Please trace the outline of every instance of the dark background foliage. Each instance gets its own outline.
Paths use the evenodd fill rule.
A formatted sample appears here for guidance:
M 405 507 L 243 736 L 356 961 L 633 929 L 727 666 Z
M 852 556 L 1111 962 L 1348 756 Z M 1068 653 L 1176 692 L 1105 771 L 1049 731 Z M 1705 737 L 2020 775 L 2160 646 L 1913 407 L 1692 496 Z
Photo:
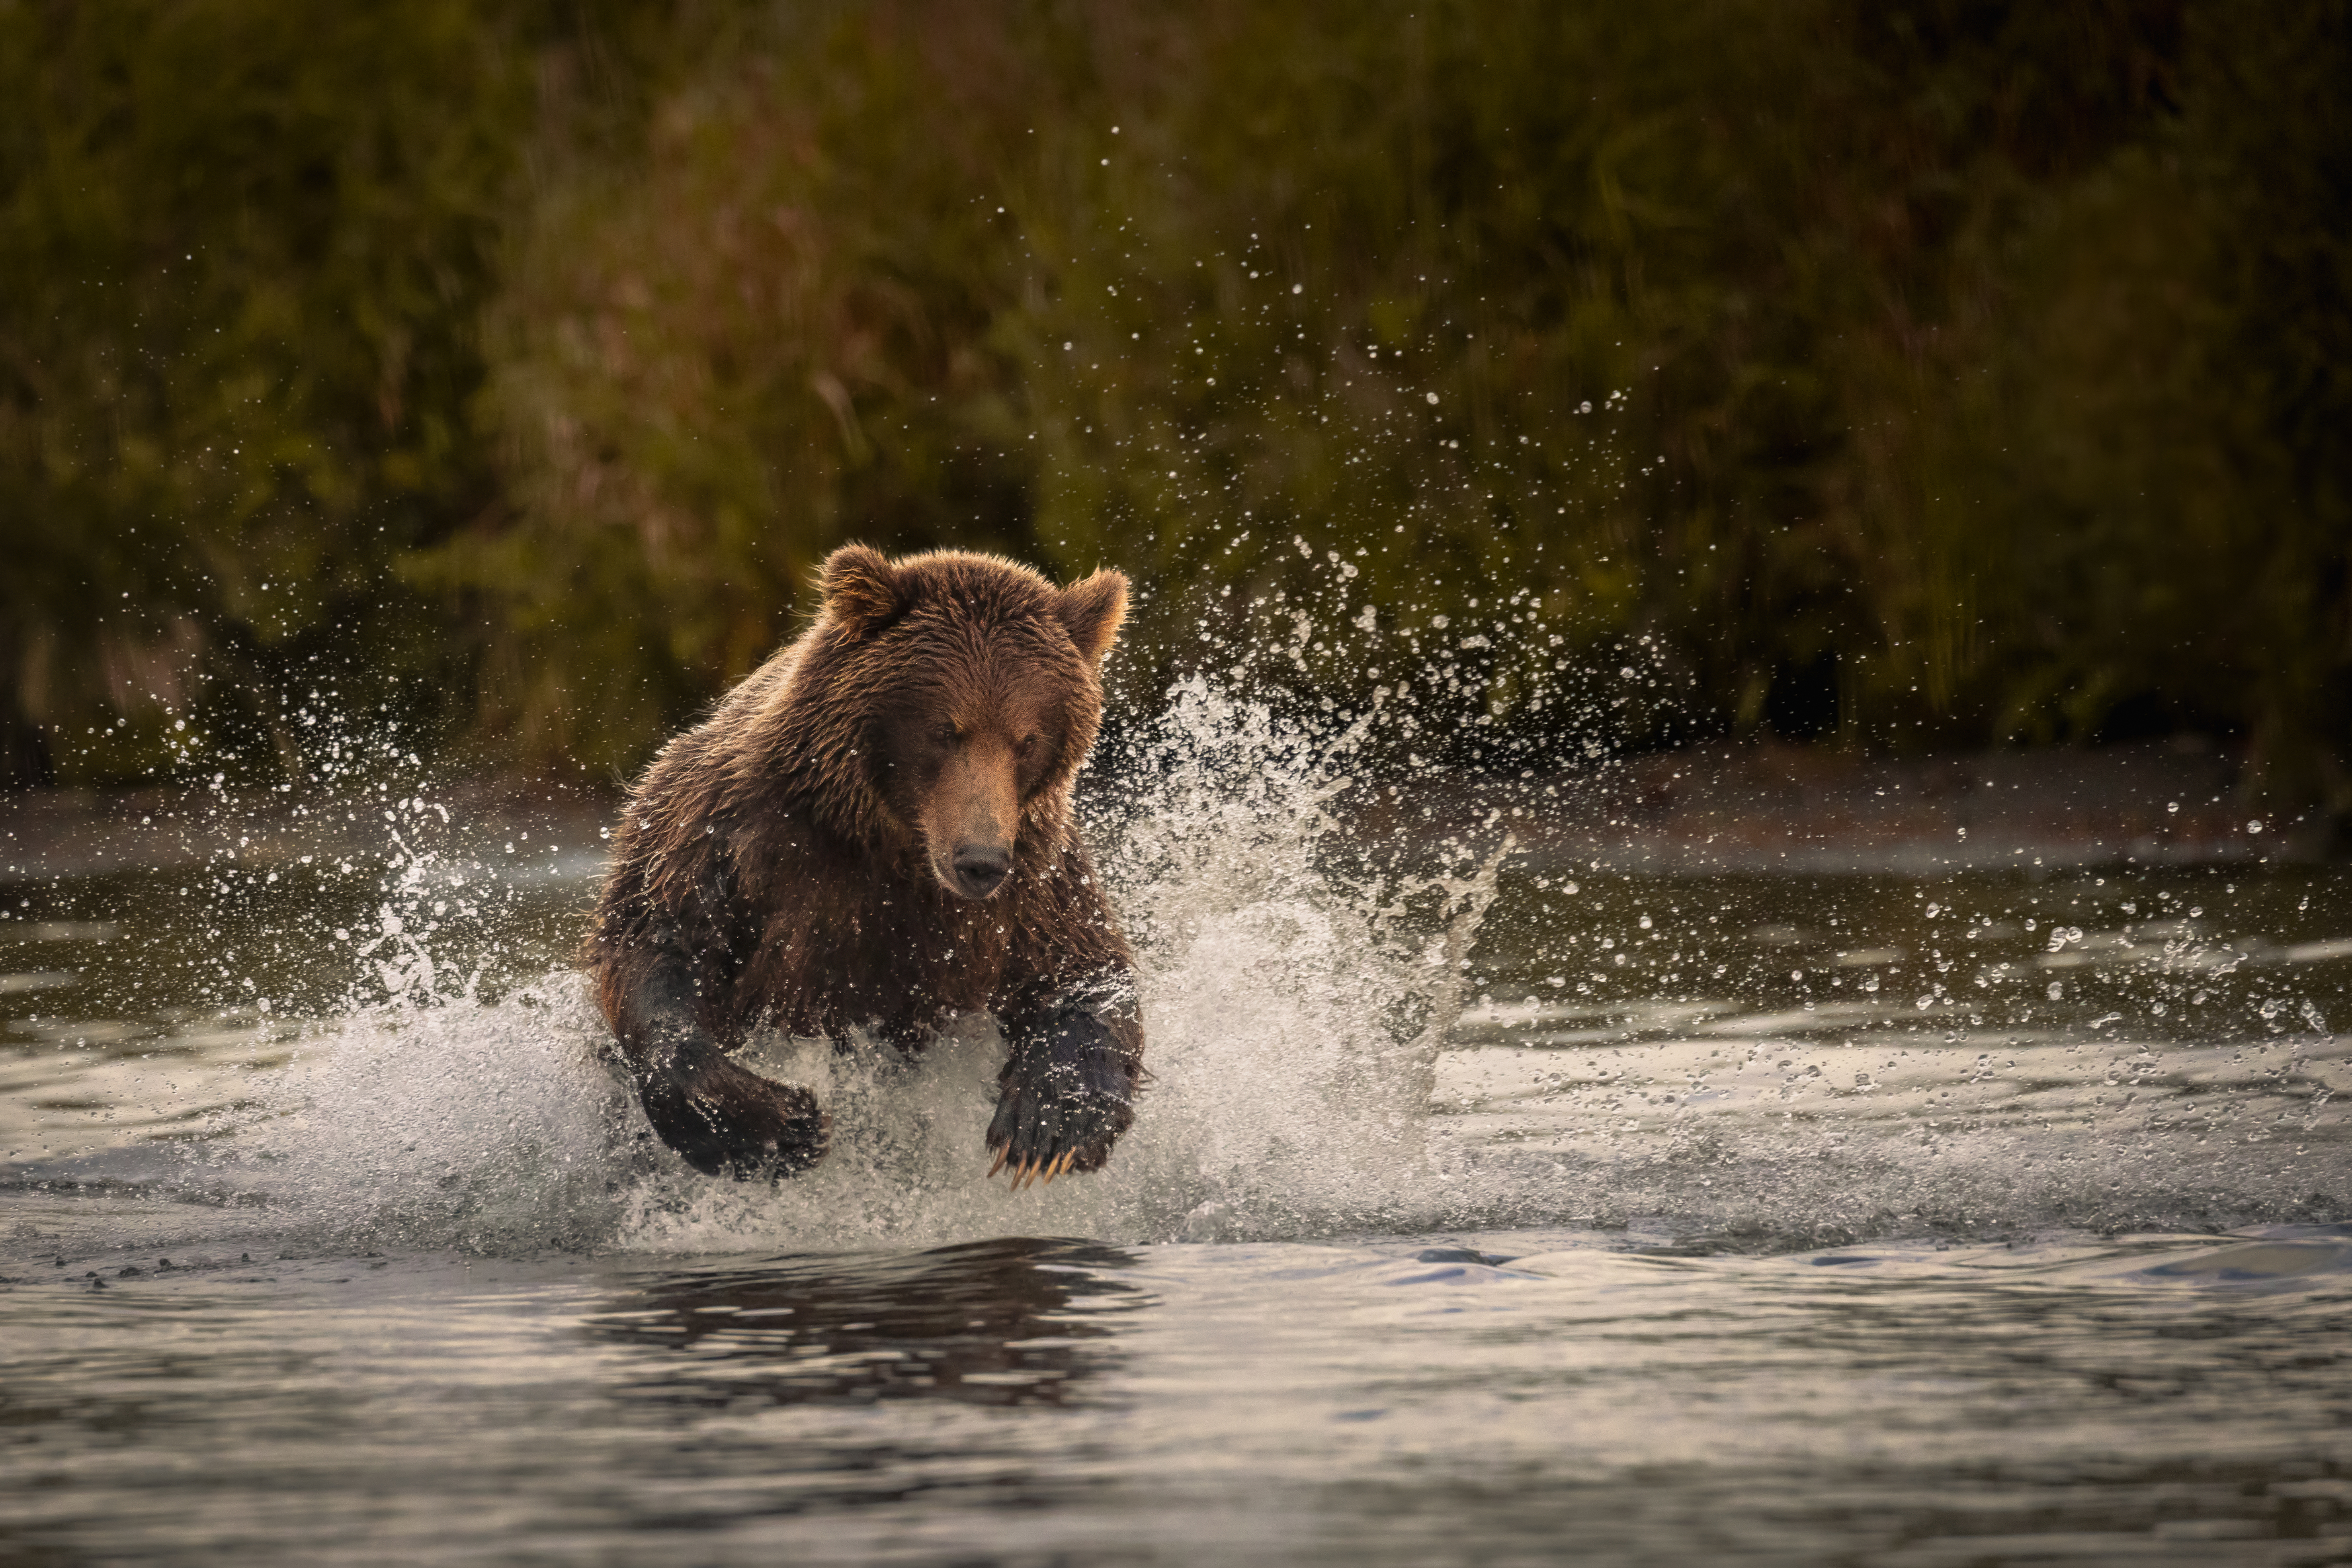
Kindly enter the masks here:
M 142 0 L 90 6 L 0 4 L 0 766 L 10 781 L 116 782 L 173 768 L 284 768 L 309 692 L 388 716 L 463 763 L 624 768 L 790 632 L 814 563 L 840 540 L 1005 549 L 1068 572 L 1116 562 L 1145 589 L 1125 672 L 1134 692 L 1322 616 L 1290 672 L 1301 693 L 1360 699 L 1384 655 L 1488 638 L 1452 695 L 1461 716 L 1561 749 L 1760 734 L 1890 751 L 2208 733 L 2243 747 L 2252 792 L 2352 806 L 2352 4 L 2187 0 L 1839 6 L 1818 0 L 1698 0 L 1675 8 L 1447 0 L 1405 5 L 1012 0 L 801 5 L 431 0 L 289 15 L 259 0 Z M 1679 696 L 1564 718 L 1559 693 L 1633 647 Z

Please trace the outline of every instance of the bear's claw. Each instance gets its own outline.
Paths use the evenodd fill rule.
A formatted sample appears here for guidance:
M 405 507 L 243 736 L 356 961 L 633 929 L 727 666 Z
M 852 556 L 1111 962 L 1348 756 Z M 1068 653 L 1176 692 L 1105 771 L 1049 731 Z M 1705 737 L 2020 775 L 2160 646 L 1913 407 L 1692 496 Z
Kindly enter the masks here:
M 1011 1166 L 1013 1191 L 1072 1171 L 1089 1172 L 1102 1168 L 1116 1140 L 1132 1123 L 1133 1066 L 1105 1021 L 1088 1012 L 1066 1011 L 1044 1029 L 1017 1040 L 1000 1077 L 1000 1098 L 984 1145 L 997 1154 L 988 1176 Z
M 1019 1191 L 1036 1183 L 1041 1174 L 1045 1185 L 1050 1185 L 1056 1176 L 1070 1168 L 1076 1151 L 1066 1151 L 1056 1157 L 1045 1163 L 1028 1163 L 1015 1166 L 1009 1191 Z M 1003 1165 L 1004 1156 L 1000 1153 L 998 1166 Z M 992 1167 L 991 1176 L 996 1173 Z

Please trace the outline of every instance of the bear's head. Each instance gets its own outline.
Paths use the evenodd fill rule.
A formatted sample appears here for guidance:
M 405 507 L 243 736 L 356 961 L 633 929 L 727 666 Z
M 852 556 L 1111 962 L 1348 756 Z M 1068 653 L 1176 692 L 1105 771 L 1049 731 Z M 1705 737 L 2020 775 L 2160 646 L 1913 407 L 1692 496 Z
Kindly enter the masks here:
M 1070 786 L 1096 736 L 1101 715 L 1100 666 L 1125 614 L 1127 580 L 1108 570 L 1061 589 L 1026 567 L 994 557 L 948 550 L 891 561 L 869 547 L 852 545 L 834 552 L 822 570 L 823 607 L 811 636 L 805 696 L 826 705 L 862 809 L 853 812 L 919 860 L 942 887 L 963 899 L 986 899 L 1004 884 L 1025 851 L 1042 852 L 1068 820 Z

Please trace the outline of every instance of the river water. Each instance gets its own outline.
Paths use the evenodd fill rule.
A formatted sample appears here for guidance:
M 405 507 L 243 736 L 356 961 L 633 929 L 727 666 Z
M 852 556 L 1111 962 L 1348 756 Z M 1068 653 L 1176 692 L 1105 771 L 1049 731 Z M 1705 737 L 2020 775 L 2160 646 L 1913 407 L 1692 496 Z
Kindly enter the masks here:
M 316 1562 L 2352 1563 L 2352 879 L 2305 867 L 2084 865 L 1923 877 L 1640 877 L 1528 853 L 1505 815 L 1458 842 L 1367 845 L 1347 838 L 1342 755 L 1195 687 L 1129 760 L 1137 785 L 1097 809 L 1096 837 L 1142 955 L 1153 1082 L 1110 1171 L 1013 1195 L 983 1178 L 992 1039 L 974 1026 L 917 1062 L 784 1040 L 757 1046 L 769 1070 L 817 1086 L 837 1124 L 827 1164 L 781 1189 L 699 1179 L 653 1144 L 601 1061 L 600 1031 L 566 956 L 593 890 L 598 843 L 504 839 L 397 772 L 344 776 L 303 809 L 381 839 L 373 855 L 335 851 L 283 810 L 198 866 L 0 883 L 0 1560 L 29 1563 Z M 200 789 L 183 810 L 219 819 L 233 803 Z

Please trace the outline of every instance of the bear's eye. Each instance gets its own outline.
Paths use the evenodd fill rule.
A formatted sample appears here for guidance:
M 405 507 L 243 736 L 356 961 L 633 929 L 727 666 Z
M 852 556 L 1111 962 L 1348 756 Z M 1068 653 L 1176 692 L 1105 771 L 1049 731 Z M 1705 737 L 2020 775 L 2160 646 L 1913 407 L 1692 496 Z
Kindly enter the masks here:
M 1039 737 L 1033 732 L 1022 737 L 1017 743 L 1016 751 L 1018 755 L 1025 757 L 1034 750 Z
M 935 730 L 935 738 L 943 745 L 953 745 L 961 738 L 961 732 L 958 726 L 950 721 L 940 724 Z

